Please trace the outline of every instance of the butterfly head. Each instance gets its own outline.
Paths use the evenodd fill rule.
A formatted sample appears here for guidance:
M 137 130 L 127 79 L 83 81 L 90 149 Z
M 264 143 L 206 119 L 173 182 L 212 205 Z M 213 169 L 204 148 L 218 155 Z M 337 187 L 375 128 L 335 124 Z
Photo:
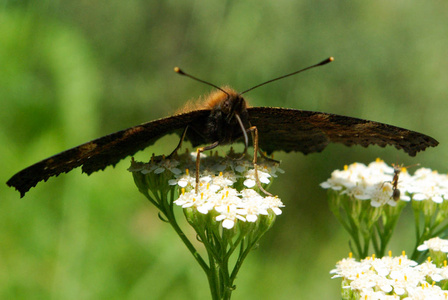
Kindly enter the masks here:
M 236 115 L 247 115 L 247 104 L 244 98 L 238 93 L 234 90 L 228 87 L 223 87 L 222 90 L 217 90 L 210 95 L 207 100 L 205 104 L 206 108 L 216 112 L 219 111 L 225 119 L 227 123 L 232 123 Z

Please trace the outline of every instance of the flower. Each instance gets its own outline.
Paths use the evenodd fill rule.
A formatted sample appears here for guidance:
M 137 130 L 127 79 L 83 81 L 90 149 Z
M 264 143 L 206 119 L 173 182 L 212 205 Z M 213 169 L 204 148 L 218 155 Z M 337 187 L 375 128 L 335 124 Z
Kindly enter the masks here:
M 269 207 L 275 214 L 276 215 L 280 215 L 282 212 L 280 208 L 280 207 L 284 207 L 283 203 L 281 201 L 278 197 L 269 196 L 264 199 L 265 202 Z
M 376 207 L 380 207 L 386 204 L 390 205 L 391 206 L 396 206 L 396 202 L 391 196 L 393 189 L 392 185 L 388 183 L 382 184 L 376 183 L 373 188 L 369 189 L 368 188 L 368 193 L 367 192 L 365 198 L 368 195 L 368 196 L 371 200 L 371 206 Z
M 245 175 L 246 180 L 244 181 L 244 185 L 249 188 L 251 188 L 255 186 L 256 184 L 255 169 L 251 169 L 247 171 Z M 272 176 L 270 174 L 259 170 L 257 170 L 258 176 L 259 179 L 261 183 L 268 184 L 270 183 L 270 179 L 268 179 Z
M 195 178 L 189 174 L 189 170 L 187 168 L 185 174 L 183 174 L 176 179 L 171 179 L 169 182 L 170 185 L 179 185 L 180 187 L 184 188 L 190 185 L 190 186 L 194 186 L 195 182 Z
M 230 201 L 225 204 L 221 204 L 221 205 L 215 207 L 215 210 L 220 214 L 216 217 L 216 221 L 223 221 L 222 226 L 227 229 L 230 229 L 234 227 L 236 219 L 238 219 L 242 221 L 246 221 L 245 217 L 243 216 L 244 212 L 244 210 L 238 207 L 237 203 L 232 201 Z
M 445 299 L 448 295 L 448 291 L 443 290 L 439 285 L 443 286 L 445 281 L 448 267 L 445 266 L 440 268 L 433 264 L 429 259 L 421 264 L 409 259 L 404 253 L 400 256 L 392 258 L 391 254 L 380 259 L 373 256 L 357 261 L 350 256 L 341 260 L 336 264 L 336 268 L 330 271 L 332 278 L 342 277 L 343 281 L 343 299 Z
M 196 177 L 189 171 L 194 164 L 196 153 L 186 153 L 176 157 L 176 160 L 157 157 L 153 157 L 148 164 L 133 162 L 129 170 L 135 173 L 150 176 L 147 180 L 138 181 L 157 184 L 153 187 L 148 187 L 149 190 L 156 189 L 160 186 L 160 181 L 153 179 L 168 170 L 172 175 L 168 177 L 168 185 L 180 189 L 179 197 L 172 202 L 185 209 L 193 209 L 203 215 L 211 214 L 216 222 L 222 222 L 223 228 L 232 229 L 238 221 L 245 222 L 257 222 L 261 216 L 269 216 L 269 209 L 276 215 L 280 215 L 283 204 L 278 197 L 263 196 L 253 189 L 256 185 L 255 169 L 251 160 L 236 160 L 214 156 L 207 156 L 201 152 L 201 166 L 198 189 L 196 192 Z M 258 176 L 261 183 L 268 184 L 271 176 L 270 172 L 282 172 L 271 160 L 259 165 Z M 240 186 L 238 182 L 244 182 Z M 233 172 L 238 169 L 238 173 Z
M 236 177 L 233 173 L 229 172 L 224 172 L 226 173 L 220 172 L 219 175 L 215 176 L 213 176 L 212 181 L 213 188 L 217 190 L 230 186 L 232 186 L 236 181 Z
M 233 281 L 248 253 L 257 246 L 260 239 L 274 223 L 276 216 L 282 213 L 283 202 L 277 197 L 268 196 L 256 181 L 266 184 L 270 183 L 276 172 L 283 172 L 276 165 L 275 161 L 261 157 L 256 172 L 255 166 L 248 154 L 243 157 L 232 152 L 224 157 L 216 155 L 207 156 L 203 153 L 200 154 L 200 164 L 196 164 L 197 154 L 187 152 L 180 155 L 175 154 L 168 159 L 162 156 L 154 157 L 147 163 L 136 162 L 132 159 L 130 168 L 139 191 L 160 210 L 159 217 L 164 221 L 169 222 L 193 256 L 207 274 L 212 292 L 213 299 L 229 299 L 230 292 L 234 287 Z M 205 248 L 208 259 L 204 259 L 196 248 L 197 242 L 192 243 L 177 221 L 177 214 L 173 211 L 176 206 L 181 207 L 187 222 L 196 231 L 196 238 Z M 230 260 L 232 254 L 237 254 L 237 257 Z M 232 270 L 229 261 L 234 265 Z
M 442 280 L 444 278 L 439 274 L 441 273 L 441 269 L 440 269 L 428 259 L 420 265 L 418 267 L 420 272 L 422 272 L 426 276 L 432 279 L 433 281 L 438 282 Z
M 438 238 L 440 237 L 436 237 L 426 241 L 421 245 L 417 246 L 417 250 L 422 251 L 428 250 L 429 249 L 434 251 L 438 251 L 446 253 L 448 253 L 448 240 L 442 239 Z
M 346 278 L 351 280 L 355 279 L 360 272 L 366 272 L 369 268 L 369 266 L 362 266 L 360 262 L 356 261 L 354 258 L 350 257 L 349 258 L 345 258 L 340 261 L 336 264 L 336 268 L 330 271 L 330 274 L 336 274 L 331 277 L 331 279 L 341 277 Z
M 259 215 L 268 215 L 268 208 L 271 208 L 265 203 L 265 199 L 255 191 L 251 189 L 245 189 L 241 191 L 242 200 L 241 198 L 241 206 L 244 210 L 246 219 L 249 222 L 253 222 L 257 221 Z
M 444 174 L 440 174 L 437 172 L 427 168 L 419 168 L 414 174 L 411 180 L 412 184 L 409 188 L 409 192 L 413 194 L 412 199 L 416 201 L 431 200 L 436 203 L 442 203 L 443 201 L 448 199 L 448 175 Z
M 403 270 L 411 267 L 407 264 L 401 264 L 402 257 L 398 260 L 390 257 L 386 257 L 378 259 L 372 256 L 358 262 L 352 258 L 344 259 L 336 264 L 336 268 L 329 273 L 334 274 L 332 278 L 342 277 L 347 284 L 345 288 L 364 296 L 358 298 L 363 300 L 366 295 L 371 295 L 365 299 L 367 299 L 377 293 L 377 295 L 384 295 L 393 291 L 398 295 L 404 295 L 408 287 L 407 285 L 403 285 L 403 281 L 396 277 L 391 276 L 392 274 L 392 270 L 395 270 L 395 274 L 397 274 L 397 270 Z M 420 282 L 414 282 L 417 286 Z M 370 298 L 374 300 L 378 298 Z
M 163 158 L 159 163 L 158 166 L 154 167 L 147 171 L 142 171 L 143 174 L 148 173 L 153 171 L 156 174 L 160 174 L 166 171 L 167 170 L 171 172 L 176 175 L 179 175 L 182 171 L 176 167 L 180 164 L 177 160 L 171 159 L 167 159 Z
M 370 199 L 372 207 L 379 207 L 387 204 L 391 206 L 395 206 L 396 202 L 392 197 L 393 193 L 396 189 L 400 191 L 400 196 L 399 200 L 408 201 L 412 200 L 416 201 L 431 200 L 436 203 L 441 203 L 448 198 L 448 175 L 444 174 L 440 174 L 427 168 L 420 168 L 412 176 L 407 172 L 406 168 L 392 167 L 384 163 L 384 161 L 378 159 L 367 166 L 361 163 L 354 163 L 348 166 L 344 166 L 344 170 L 334 170 L 330 178 L 320 184 L 323 189 L 329 189 L 343 193 L 360 200 L 365 200 Z M 397 171 L 398 181 L 393 183 L 394 175 Z

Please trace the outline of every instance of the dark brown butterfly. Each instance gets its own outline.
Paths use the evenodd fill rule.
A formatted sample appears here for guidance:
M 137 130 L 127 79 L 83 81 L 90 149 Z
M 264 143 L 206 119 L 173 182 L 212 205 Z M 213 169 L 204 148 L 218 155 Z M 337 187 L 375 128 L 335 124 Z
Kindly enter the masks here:
M 7 183 L 18 190 L 22 198 L 28 190 L 42 180 L 46 181 L 49 177 L 68 172 L 77 167 L 82 166 L 82 172 L 89 174 L 104 169 L 110 165 L 114 166 L 122 159 L 148 147 L 161 137 L 174 132 L 179 134 L 194 145 L 209 145 L 199 150 L 211 149 L 217 146 L 241 141 L 245 143 L 245 151 L 248 143 L 247 132 L 255 132 L 254 148 L 258 147 L 269 154 L 275 151 L 298 151 L 305 154 L 322 151 L 330 142 L 341 143 L 348 146 L 355 145 L 367 146 L 373 144 L 381 146 L 392 145 L 412 156 L 428 147 L 439 145 L 435 139 L 420 133 L 393 126 L 366 120 L 326 113 L 271 107 L 248 107 L 242 95 L 246 92 L 262 85 L 327 63 L 334 59 L 330 58 L 322 62 L 290 74 L 263 83 L 241 93 L 227 88 L 220 88 L 206 82 L 218 89 L 208 97 L 203 106 L 190 111 L 152 121 L 110 134 L 65 151 L 39 162 L 15 174 Z M 199 81 L 204 82 L 177 69 L 178 73 L 191 77 Z

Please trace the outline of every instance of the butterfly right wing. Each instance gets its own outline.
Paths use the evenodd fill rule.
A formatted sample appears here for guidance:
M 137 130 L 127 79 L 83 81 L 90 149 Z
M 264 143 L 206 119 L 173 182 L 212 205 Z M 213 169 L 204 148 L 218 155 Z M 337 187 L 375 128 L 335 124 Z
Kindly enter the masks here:
M 7 185 L 16 188 L 23 197 L 27 191 L 41 181 L 45 181 L 50 177 L 59 175 L 61 173 L 66 173 L 77 167 L 82 166 L 82 172 L 89 174 L 103 169 L 110 165 L 114 166 L 122 159 L 148 147 L 153 144 L 156 140 L 165 135 L 183 129 L 190 124 L 204 119 L 210 112 L 206 110 L 197 110 L 186 113 L 176 115 L 152 121 L 123 130 L 107 135 L 70 149 L 50 157 L 20 171 L 8 180 Z
M 248 111 L 251 124 L 257 126 L 259 133 L 259 147 L 268 153 L 281 150 L 286 152 L 297 151 L 305 154 L 322 151 L 330 143 L 341 143 L 347 146 L 358 145 L 365 147 L 373 144 L 383 147 L 387 145 L 391 145 L 403 150 L 411 156 L 415 156 L 417 152 L 422 151 L 429 147 L 434 147 L 438 145 L 437 141 L 431 137 L 414 131 L 378 122 L 334 114 L 320 112 L 270 107 L 249 107 Z

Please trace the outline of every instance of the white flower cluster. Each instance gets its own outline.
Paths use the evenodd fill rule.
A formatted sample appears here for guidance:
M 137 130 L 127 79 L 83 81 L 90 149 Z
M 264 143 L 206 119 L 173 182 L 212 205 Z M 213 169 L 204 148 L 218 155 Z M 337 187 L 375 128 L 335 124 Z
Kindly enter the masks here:
M 270 196 L 264 197 L 252 189 L 244 189 L 239 191 L 231 186 L 236 182 L 236 178 L 233 174 L 221 172 L 218 176 L 207 175 L 200 178 L 200 185 L 197 194 L 193 186 L 196 180 L 191 176 L 186 174 L 177 180 L 177 184 L 182 188 L 182 192 L 179 198 L 174 203 L 184 208 L 195 207 L 199 213 L 206 214 L 213 210 L 217 212 L 216 221 L 222 221 L 222 227 L 229 229 L 233 228 L 237 220 L 252 222 L 256 222 L 259 215 L 269 215 L 269 209 L 276 215 L 282 214 L 280 207 L 285 207 L 279 198 Z M 185 186 L 190 185 L 189 191 L 185 193 Z
M 372 256 L 358 262 L 352 258 L 347 258 L 338 262 L 335 269 L 329 273 L 335 274 L 332 278 L 343 277 L 343 289 L 347 291 L 343 299 L 443 299 L 448 299 L 448 291 L 442 289 L 436 283 L 443 281 L 448 279 L 448 267 L 439 268 L 429 260 L 419 265 L 415 261 L 411 260 L 403 253 L 403 255 L 396 257 L 387 256 L 379 259 Z
M 387 204 L 395 207 L 396 203 L 392 197 L 394 190 L 393 182 L 394 172 L 394 168 L 388 165 L 383 161 L 378 159 L 367 166 L 361 163 L 355 163 L 344 167 L 344 170 L 335 170 L 329 179 L 321 184 L 322 188 L 335 190 L 360 200 L 364 200 L 371 199 L 371 206 L 378 207 Z M 426 168 L 420 168 L 411 176 L 405 168 L 400 168 L 398 177 L 397 188 L 400 192 L 399 200 L 408 201 L 412 200 L 419 201 L 428 199 L 438 203 L 448 200 L 448 176 Z
M 170 186 L 179 186 L 182 192 L 179 197 L 174 203 L 184 208 L 195 208 L 199 213 L 206 214 L 212 212 L 216 214 L 216 221 L 221 221 L 224 228 L 230 229 L 234 227 L 237 220 L 251 222 L 256 222 L 260 215 L 269 215 L 270 211 L 276 215 L 283 213 L 280 208 L 285 206 L 278 197 L 268 196 L 264 197 L 254 190 L 257 186 L 253 164 L 250 160 L 226 158 L 201 154 L 200 178 L 198 191 L 195 190 L 196 182 L 195 173 L 188 170 L 195 168 L 196 153 L 179 155 L 177 159 L 153 159 L 147 164 L 133 162 L 129 171 L 149 175 L 153 174 L 158 175 L 168 174 L 172 179 L 167 180 Z M 271 177 L 276 177 L 276 172 L 284 172 L 273 162 L 267 161 L 257 167 L 258 177 L 261 183 L 269 185 Z
M 429 250 L 443 252 L 448 254 L 448 240 L 442 239 L 438 238 L 440 237 L 436 237 L 423 242 L 425 243 L 423 244 L 418 246 L 416 250 L 423 251 Z

